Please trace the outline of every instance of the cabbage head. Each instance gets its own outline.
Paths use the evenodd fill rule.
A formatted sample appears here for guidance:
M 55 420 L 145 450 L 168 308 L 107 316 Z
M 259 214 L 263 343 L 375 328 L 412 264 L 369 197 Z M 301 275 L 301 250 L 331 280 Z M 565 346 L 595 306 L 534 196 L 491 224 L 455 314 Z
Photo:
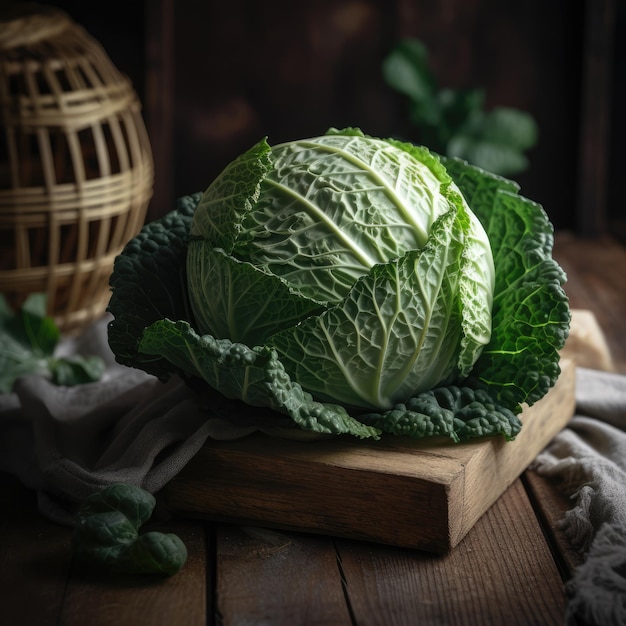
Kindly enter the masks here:
M 316 398 L 360 408 L 388 409 L 416 394 L 467 376 L 484 346 L 490 340 L 492 301 L 495 275 L 488 235 L 439 161 L 426 150 L 356 134 L 341 133 L 269 147 L 265 139 L 232 163 L 206 190 L 194 214 L 187 260 L 187 281 L 192 310 L 200 332 L 252 346 L 268 345 L 275 350 L 289 375 Z
M 569 330 L 569 308 L 562 287 L 566 276 L 551 256 L 553 228 L 541 206 L 519 195 L 517 184 L 455 159 L 446 159 L 412 144 L 366 136 L 359 129 L 331 130 L 323 136 L 270 146 L 265 138 L 235 160 L 203 192 L 180 199 L 177 209 L 146 226 L 117 259 L 113 273 L 109 341 L 118 361 L 166 378 L 173 373 L 202 384 L 210 409 L 220 416 L 247 415 L 250 420 L 274 420 L 283 427 L 318 433 L 378 437 L 382 432 L 418 437 L 445 435 L 457 441 L 471 437 L 500 434 L 511 440 L 519 430 L 521 405 L 539 400 L 559 377 L 558 355 Z

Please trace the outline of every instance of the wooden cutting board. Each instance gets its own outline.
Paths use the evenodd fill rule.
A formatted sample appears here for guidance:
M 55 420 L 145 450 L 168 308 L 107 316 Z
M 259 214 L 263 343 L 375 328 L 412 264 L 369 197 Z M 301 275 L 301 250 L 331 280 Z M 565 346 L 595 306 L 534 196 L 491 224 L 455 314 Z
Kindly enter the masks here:
M 228 442 L 208 441 L 193 459 L 161 493 L 161 498 L 173 512 L 229 522 L 338 536 L 442 553 L 455 546 L 494 502 L 528 466 L 536 456 L 567 423 L 574 412 L 575 366 L 570 359 L 561 362 L 562 373 L 555 387 L 540 401 L 522 412 L 523 428 L 515 440 L 510 443 L 499 437 L 458 444 L 417 441 L 388 436 L 377 442 L 365 442 L 351 438 L 338 438 L 313 442 L 286 441 L 259 434 Z

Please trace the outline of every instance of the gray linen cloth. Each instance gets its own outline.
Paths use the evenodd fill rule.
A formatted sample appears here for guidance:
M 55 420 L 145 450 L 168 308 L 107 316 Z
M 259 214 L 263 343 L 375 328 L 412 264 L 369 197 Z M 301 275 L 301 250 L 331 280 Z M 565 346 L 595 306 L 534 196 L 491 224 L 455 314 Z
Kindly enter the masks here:
M 57 387 L 39 377 L 24 377 L 17 382 L 13 393 L 0 395 L 0 471 L 12 473 L 38 494 L 40 512 L 56 522 L 71 523 L 74 506 L 95 490 L 116 482 L 129 482 L 156 493 L 183 468 L 208 438 L 233 439 L 258 430 L 291 437 L 273 422 L 226 421 L 206 408 L 183 382 L 175 378 L 164 384 L 142 372 L 116 364 L 106 339 L 106 316 L 78 339 L 64 342 L 59 353 L 99 354 L 105 359 L 108 368 L 101 382 L 68 388 Z M 626 376 L 578 367 L 577 372 L 577 411 L 570 423 L 535 460 L 535 470 L 558 481 L 572 497 L 574 505 L 563 521 L 563 527 L 574 547 L 587 557 L 569 582 L 568 623 L 573 624 L 626 624 Z
M 17 380 L 12 394 L 0 394 L 0 470 L 17 476 L 23 484 L 37 492 L 39 511 L 57 523 L 72 524 L 77 504 L 93 492 L 113 483 L 124 482 L 139 486 L 153 493 L 157 492 L 183 468 L 209 437 L 216 439 L 234 439 L 258 430 L 270 434 L 282 432 L 275 424 L 262 421 L 251 423 L 242 416 L 237 423 L 211 413 L 183 381 L 175 377 L 165 384 L 144 372 L 117 364 L 107 342 L 106 326 L 111 317 L 104 317 L 79 337 L 61 343 L 56 355 L 78 354 L 103 356 L 107 369 L 99 382 L 70 387 L 56 386 L 40 376 L 25 376 Z
M 561 526 L 571 543 L 585 558 L 568 582 L 567 623 L 591 625 L 626 625 L 626 376 L 614 373 L 578 367 L 576 383 L 576 412 L 569 424 L 535 460 L 534 469 L 539 473 L 558 481 L 564 491 L 571 496 L 574 506 L 566 513 Z
M 0 395 L 0 470 L 12 473 L 38 494 L 40 511 L 52 520 L 62 523 L 71 523 L 73 506 L 96 490 L 116 482 L 128 482 L 154 492 L 175 475 L 206 439 L 206 416 L 197 410 L 192 396 L 178 380 L 164 384 L 143 372 L 116 364 L 106 341 L 107 318 L 103 318 L 77 339 L 64 342 L 58 351 L 59 355 L 69 353 L 101 355 L 105 360 L 108 369 L 100 382 L 71 387 L 56 386 L 41 377 L 25 376 L 17 380 L 13 393 Z

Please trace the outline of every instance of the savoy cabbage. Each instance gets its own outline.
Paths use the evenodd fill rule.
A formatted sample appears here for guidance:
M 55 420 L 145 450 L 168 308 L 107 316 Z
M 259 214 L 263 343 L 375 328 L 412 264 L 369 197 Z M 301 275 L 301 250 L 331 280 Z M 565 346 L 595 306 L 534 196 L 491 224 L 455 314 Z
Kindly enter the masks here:
M 458 160 L 443 158 L 412 144 L 369 137 L 354 128 L 271 147 L 264 139 L 228 166 L 206 191 L 181 199 L 175 211 L 146 226 L 117 259 L 112 277 L 110 344 L 120 362 L 165 378 L 174 373 L 205 385 L 214 411 L 271 411 L 279 421 L 316 433 L 377 437 L 384 432 L 415 437 L 445 435 L 456 441 L 471 437 L 500 434 L 511 440 L 519 432 L 522 403 L 532 404 L 544 396 L 559 376 L 559 353 L 569 329 L 569 306 L 562 287 L 566 276 L 552 257 L 553 229 L 542 207 L 518 194 L 517 184 Z

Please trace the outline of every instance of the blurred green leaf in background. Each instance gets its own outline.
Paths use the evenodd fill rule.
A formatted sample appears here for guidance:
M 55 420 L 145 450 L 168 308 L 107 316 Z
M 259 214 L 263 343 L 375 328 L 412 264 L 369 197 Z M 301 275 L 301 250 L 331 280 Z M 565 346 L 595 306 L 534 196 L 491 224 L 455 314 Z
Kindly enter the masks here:
M 4 296 L 0 293 L 0 393 L 10 393 L 17 378 L 27 375 L 39 375 L 47 378 L 57 385 L 69 386 L 97 381 L 104 374 L 105 364 L 101 357 L 75 355 L 64 357 L 58 357 L 54 354 L 62 334 L 52 318 L 46 314 L 46 294 L 30 294 L 19 310 L 13 311 L 8 304 Z
M 458 89 L 440 88 L 428 62 L 428 52 L 426 46 L 418 39 L 406 39 L 399 42 L 383 61 L 383 76 L 388 85 L 408 98 L 410 120 L 417 128 L 421 142 L 434 151 L 450 157 L 457 157 L 496 174 L 508 176 L 522 172 L 529 166 L 525 152 L 536 144 L 538 136 L 536 120 L 528 113 L 511 107 L 496 107 L 486 112 L 484 105 L 484 92 L 480 89 Z

